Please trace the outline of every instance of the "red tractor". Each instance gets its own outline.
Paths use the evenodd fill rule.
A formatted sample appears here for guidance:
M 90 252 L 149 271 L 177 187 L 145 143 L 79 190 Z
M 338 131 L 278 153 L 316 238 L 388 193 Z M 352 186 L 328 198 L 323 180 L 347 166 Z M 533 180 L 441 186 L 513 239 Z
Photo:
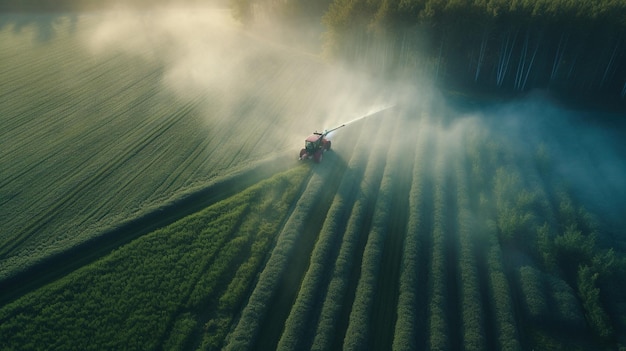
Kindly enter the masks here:
M 299 158 L 300 160 L 313 158 L 316 163 L 322 162 L 324 152 L 330 150 L 331 146 L 331 141 L 325 138 L 331 132 L 345 126 L 345 124 L 342 125 L 337 127 L 330 130 L 325 130 L 323 133 L 315 132 L 312 135 L 305 139 L 305 148 L 301 149 Z

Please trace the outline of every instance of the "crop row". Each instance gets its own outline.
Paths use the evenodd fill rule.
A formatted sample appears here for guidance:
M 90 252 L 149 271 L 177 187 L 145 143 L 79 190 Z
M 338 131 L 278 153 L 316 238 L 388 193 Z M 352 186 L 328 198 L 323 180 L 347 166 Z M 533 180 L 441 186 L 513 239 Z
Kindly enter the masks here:
M 411 185 L 409 196 L 409 217 L 407 221 L 406 235 L 402 257 L 399 285 L 399 292 L 393 349 L 400 350 L 412 350 L 426 346 L 422 341 L 426 338 L 420 333 L 426 330 L 426 312 L 425 305 L 420 303 L 426 293 L 427 270 L 430 248 L 428 238 L 422 233 L 429 233 L 432 229 L 432 219 L 428 217 L 432 210 L 432 192 L 428 190 L 431 184 L 430 179 L 426 176 L 431 164 L 428 157 L 428 147 L 432 141 L 428 132 L 425 128 L 419 128 Z M 423 121 L 420 127 L 427 124 Z
M 268 312 L 269 303 L 275 293 L 275 289 L 287 269 L 288 259 L 296 244 L 298 235 L 303 229 L 307 215 L 311 210 L 316 201 L 323 193 L 318 190 L 323 187 L 324 177 L 316 174 L 311 179 L 300 200 L 296 203 L 293 213 L 289 218 L 277 239 L 277 242 L 268 261 L 260 275 L 259 280 L 242 313 L 241 318 L 230 339 L 226 349 L 249 349 L 256 340 L 263 318 Z
M 597 262 L 608 264 L 615 253 L 600 253 L 590 237 L 573 229 L 558 235 L 539 233 L 569 220 L 584 232 L 592 226 L 581 210 L 574 209 L 568 196 L 553 191 L 556 187 L 543 181 L 541 171 L 523 177 L 522 169 L 535 169 L 536 160 L 520 157 L 503 145 L 470 135 L 460 140 L 468 148 L 452 149 L 441 135 L 433 134 L 427 117 L 423 117 L 418 141 L 413 150 L 394 140 L 380 150 L 372 150 L 362 173 L 352 168 L 365 159 L 358 152 L 352 158 L 331 204 L 315 246 L 311 248 L 308 270 L 302 279 L 286 320 L 274 345 L 280 349 L 379 348 L 412 349 L 421 348 L 478 350 L 487 348 L 517 350 L 549 340 L 550 344 L 559 345 L 558 333 L 545 322 L 529 325 L 526 320 L 553 320 L 569 330 L 582 332 L 577 341 L 586 340 L 584 335 L 594 334 L 606 339 L 612 333 L 611 318 L 600 299 L 600 289 L 606 285 Z M 581 250 L 590 264 L 573 271 L 573 278 L 568 278 L 566 266 L 551 272 L 546 262 L 564 262 L 563 250 Z M 398 191 L 405 185 L 411 190 L 406 193 L 409 209 L 400 226 L 393 220 Z M 404 227 L 401 256 L 387 259 L 394 228 Z M 523 252 L 545 272 L 507 260 L 516 252 Z M 392 324 L 388 325 L 379 308 L 395 311 Z M 396 279 L 387 277 L 395 260 L 401 268 Z M 402 170 L 401 162 L 408 154 L 416 159 Z M 483 184 L 479 191 L 471 191 L 474 184 Z M 360 183 L 358 190 L 345 177 Z M 392 338 L 387 342 L 386 328 L 391 330 Z M 547 300 L 556 302 L 553 308 L 546 306 Z M 381 165 L 381 157 L 386 151 L 385 166 Z M 343 230 L 342 238 L 337 232 Z
M 301 167 L 277 176 L 231 198 L 163 229 L 156 231 L 120 248 L 104 259 L 86 267 L 30 295 L 3 307 L 0 317 L 3 350 L 19 344 L 26 348 L 46 347 L 51 349 L 72 347 L 87 349 L 103 347 L 141 349 L 156 347 L 162 342 L 177 344 L 183 349 L 189 345 L 198 345 L 199 341 L 191 338 L 191 332 L 203 329 L 197 325 L 204 320 L 211 329 L 225 334 L 230 328 L 230 323 L 213 327 L 221 315 L 202 314 L 203 309 L 215 310 L 229 316 L 240 306 L 258 267 L 265 259 L 274 235 L 283 222 L 292 201 L 300 195 L 301 184 L 306 178 L 307 170 Z
M 453 330 L 458 327 L 452 323 L 453 315 L 453 305 L 455 301 L 449 297 L 450 291 L 453 287 L 449 284 L 449 277 L 455 275 L 448 263 L 448 255 L 456 254 L 448 249 L 449 236 L 454 235 L 452 221 L 447 220 L 447 212 L 453 208 L 448 193 L 450 183 L 446 180 L 447 160 L 438 155 L 434 164 L 434 192 L 433 199 L 434 203 L 433 212 L 432 251 L 429 276 L 429 295 L 428 300 L 429 332 L 428 347 L 432 349 L 448 349 L 452 347 L 454 342 L 459 342 L 451 337 Z M 443 140 L 437 140 L 437 150 L 444 150 Z
M 485 317 L 483 313 L 482 299 L 478 271 L 476 255 L 477 250 L 475 246 L 476 242 L 473 236 L 477 227 L 473 218 L 472 209 L 470 202 L 470 192 L 468 186 L 468 176 L 465 165 L 466 158 L 462 158 L 455 166 L 457 195 L 458 213 L 459 259 L 460 292 L 461 299 L 460 303 L 462 316 L 462 337 L 464 348 L 468 350 L 483 350 L 487 349 Z
M 323 350 L 342 346 L 356 288 L 356 276 L 360 269 L 361 256 L 366 240 L 364 233 L 368 232 L 371 222 L 374 202 L 378 195 L 378 189 L 382 176 L 381 158 L 383 150 L 377 149 L 369 153 L 364 170 L 362 161 L 366 159 L 364 154 L 355 153 L 357 158 L 353 158 L 350 162 L 348 177 L 355 172 L 363 171 L 353 202 L 347 205 L 351 207 L 337 257 L 331 264 L 332 271 L 329 277 L 324 299 L 319 308 L 319 317 L 311 348 L 317 350 Z M 372 143 L 365 138 L 359 145 L 366 147 Z M 346 178 L 347 183 L 354 180 Z
M 396 139 L 390 141 L 385 158 L 387 163 L 378 165 L 379 168 L 384 168 L 373 210 L 374 212 L 371 218 L 371 225 L 367 234 L 367 241 L 362 254 L 360 274 L 349 318 L 349 322 L 343 344 L 343 349 L 350 350 L 358 350 L 363 349 L 374 342 L 371 330 L 376 329 L 382 334 L 382 328 L 377 325 L 383 325 L 381 320 L 375 319 L 377 306 L 377 295 L 383 295 L 384 291 L 380 288 L 382 279 L 381 275 L 385 272 L 384 252 L 389 244 L 388 237 L 393 235 L 391 231 L 391 213 L 394 207 L 392 203 L 394 191 L 394 182 L 397 178 L 397 173 L 404 156 L 400 147 L 400 140 Z M 401 125 L 395 120 L 394 135 L 398 134 L 398 129 Z M 399 238 L 403 239 L 403 232 Z
M 357 187 L 363 176 L 361 167 L 367 154 L 356 151 L 350 159 L 345 172 L 319 234 L 318 241 L 311 255 L 309 267 L 304 277 L 297 297 L 285 323 L 285 328 L 278 343 L 278 349 L 301 349 L 306 346 L 307 341 L 312 342 L 312 340 L 302 340 L 301 335 L 305 335 L 308 328 L 314 327 L 311 321 L 317 319 L 315 311 L 322 302 L 324 284 L 328 284 L 332 266 L 326 263 L 337 258 L 338 252 L 336 248 L 344 234 L 347 227 L 348 218 L 357 193 Z M 355 150 L 361 150 L 366 147 L 369 141 L 365 138 L 360 138 L 355 146 Z
M 0 348 L 33 348 L 45 344 L 54 349 L 70 345 L 109 347 L 188 349 L 284 349 L 418 349 L 517 350 L 547 345 L 553 347 L 612 342 L 620 333 L 620 323 L 619 273 L 626 267 L 621 254 L 600 248 L 591 215 L 578 205 L 567 188 L 550 182 L 549 168 L 535 167 L 535 159 L 524 158 L 489 134 L 464 134 L 451 144 L 449 131 L 426 115 L 417 120 L 417 142 L 408 146 L 399 138 L 387 141 L 385 134 L 397 133 L 411 121 L 389 113 L 385 122 L 367 121 L 358 130 L 353 144 L 328 155 L 321 165 L 299 165 L 162 230 L 148 234 L 95 263 L 0 309 Z M 561 337 L 565 333 L 577 334 L 565 342 Z M 64 321 L 59 328 L 51 321 Z M 63 337 L 52 340 L 54 332 Z
M 271 49 L 258 50 L 262 57 L 252 65 L 242 64 L 237 71 L 238 76 L 245 77 L 245 84 L 232 85 L 229 78 L 215 84 L 197 80 L 193 74 L 181 78 L 173 70 L 179 68 L 154 57 L 154 52 L 171 51 L 170 44 L 155 40 L 149 48 L 117 48 L 113 42 L 99 51 L 88 50 L 94 42 L 87 42 L 91 26 L 98 25 L 102 17 L 77 15 L 74 19 L 44 15 L 39 20 L 55 19 L 52 36 L 44 43 L 32 39 L 35 21 L 27 15 L 15 15 L 0 30 L 3 44 L 0 65 L 12 68 L 0 71 L 0 116 L 2 148 L 0 152 L 0 200 L 3 210 L 0 214 L 0 280 L 11 278 L 36 265 L 116 229 L 121 224 L 139 217 L 221 177 L 225 177 L 255 162 L 273 157 L 296 143 L 290 132 L 303 129 L 302 118 L 293 118 L 305 111 L 320 111 L 328 94 L 320 94 L 318 82 L 330 79 L 328 73 L 316 65 L 275 55 Z M 179 67 L 184 72 L 209 70 L 202 60 L 191 67 Z M 32 23 L 12 32 L 12 24 Z M 260 45 L 245 37 L 249 45 Z M 318 127 L 305 125 L 305 129 Z

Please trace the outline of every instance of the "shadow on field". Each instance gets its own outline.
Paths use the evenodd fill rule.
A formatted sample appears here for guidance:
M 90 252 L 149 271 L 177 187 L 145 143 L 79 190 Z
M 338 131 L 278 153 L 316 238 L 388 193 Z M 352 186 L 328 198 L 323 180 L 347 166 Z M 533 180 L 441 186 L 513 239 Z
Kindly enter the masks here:
M 283 154 L 271 159 L 257 163 L 240 171 L 219 179 L 204 187 L 189 193 L 146 213 L 128 221 L 93 238 L 71 248 L 66 251 L 47 258 L 0 282 L 0 307 L 26 294 L 60 278 L 108 254 L 114 249 L 128 243 L 137 238 L 150 232 L 170 224 L 237 193 L 254 184 L 297 165 L 292 154 L 287 155 Z

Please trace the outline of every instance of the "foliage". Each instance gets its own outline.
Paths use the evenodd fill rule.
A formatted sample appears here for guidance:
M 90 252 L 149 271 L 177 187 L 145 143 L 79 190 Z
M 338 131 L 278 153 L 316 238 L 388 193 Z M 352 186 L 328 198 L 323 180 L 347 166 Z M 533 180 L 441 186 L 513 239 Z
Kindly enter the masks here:
M 166 344 L 183 349 L 202 318 L 198 312 L 205 308 L 213 296 L 238 294 L 228 309 L 220 305 L 219 311 L 230 316 L 243 300 L 247 288 L 224 291 L 236 270 L 240 274 L 246 247 L 250 247 L 259 227 L 246 227 L 246 222 L 262 218 L 276 228 L 282 221 L 306 174 L 306 169 L 298 168 L 274 177 L 196 214 L 143 237 L 117 250 L 105 258 L 83 268 L 52 284 L 3 307 L 0 311 L 0 349 L 18 348 L 87 349 L 118 348 L 155 348 L 169 334 Z M 257 260 L 267 254 L 268 244 L 264 251 L 252 250 Z M 227 324 L 217 331 L 223 334 L 230 328 Z M 257 206 L 264 203 L 274 203 L 274 208 Z M 256 267 L 249 267 L 248 280 Z M 281 207 L 283 211 L 275 212 L 271 209 Z M 266 234 L 273 235 L 275 230 Z
M 620 290 L 626 260 L 622 252 L 602 246 L 602 230 L 574 196 L 574 190 L 555 185 L 547 150 L 542 156 L 521 154 L 500 137 L 467 129 L 453 135 L 447 122 L 424 115 L 416 118 L 416 144 L 385 138 L 408 125 L 407 118 L 388 113 L 384 122 L 355 123 L 352 151 L 339 150 L 316 166 L 289 164 L 289 169 L 166 227 L 142 236 L 95 262 L 0 308 L 0 349 L 201 349 L 303 349 L 374 348 L 383 328 L 393 334 L 393 349 L 457 348 L 510 350 L 550 348 L 562 350 L 581 340 L 580 346 L 618 348 L 623 328 L 623 298 Z M 467 11 L 466 3 L 431 3 L 427 14 L 433 19 L 452 11 Z M 389 2 L 379 14 L 381 20 L 401 7 L 419 13 L 420 1 Z M 390 254 L 392 232 L 402 244 L 397 255 Z M 375 317 L 381 309 L 391 311 L 392 322 Z M 490 2 L 491 9 L 501 15 L 506 2 Z M 170 120 L 169 124 L 144 126 L 142 131 L 177 126 Z M 183 163 L 191 169 L 200 152 Z M 376 2 L 354 3 L 365 11 Z M 172 174 L 166 182 L 176 183 L 181 175 Z M 304 263 L 302 268 L 289 265 L 297 258 Z M 301 245 L 306 234 L 310 235 L 311 245 Z M 229 159 L 236 151 L 229 151 L 218 158 Z M 262 333 L 269 326 L 274 328 L 272 335 Z M 405 212 L 397 210 L 407 201 Z M 391 228 L 403 228 L 398 235 Z M 285 285 L 294 295 L 284 293 Z M 271 309 L 278 303 L 282 311 Z M 119 143 L 122 149 L 133 147 Z
M 614 332 L 608 316 L 602 306 L 600 299 L 600 289 L 595 285 L 598 278 L 598 273 L 594 272 L 591 267 L 584 265 L 580 265 L 578 271 L 577 286 L 582 303 L 585 309 L 587 319 L 595 332 L 601 337 L 605 339 L 609 338 Z
M 525 301 L 527 311 L 526 312 L 532 319 L 534 323 L 540 323 L 549 313 L 548 300 L 545 291 L 541 273 L 529 266 L 520 267 L 520 274 L 521 286 Z
M 425 274 L 419 271 L 425 260 L 421 253 L 424 252 L 425 240 L 422 236 L 427 230 L 427 205 L 426 194 L 428 194 L 428 184 L 424 177 L 427 172 L 427 158 L 425 145 L 427 145 L 428 137 L 425 128 L 421 128 L 417 138 L 418 144 L 412 173 L 411 187 L 409 195 L 409 205 L 410 211 L 406 231 L 399 283 L 399 293 L 397 311 L 397 318 L 393 343 L 393 350 L 412 350 L 417 348 L 417 330 L 426 328 L 420 324 L 418 303 L 419 299 L 419 288 L 426 279 Z
M 482 312 L 481 294 L 479 285 L 478 268 L 476 267 L 475 246 L 475 242 L 472 237 L 472 233 L 477 227 L 471 216 L 469 190 L 467 186 L 467 179 L 465 171 L 460 163 L 456 167 L 457 201 L 459 209 L 458 220 L 458 226 L 460 246 L 459 261 L 459 265 L 461 284 L 460 291 L 461 297 L 463 333 L 463 344 L 466 350 L 483 350 L 487 347 L 484 328 L 485 328 L 485 317 Z
M 268 312 L 269 303 L 276 293 L 277 285 L 287 269 L 288 258 L 293 250 L 298 237 L 306 223 L 307 216 L 312 210 L 313 206 L 322 193 L 318 189 L 322 187 L 325 177 L 321 173 L 316 173 L 312 177 L 302 195 L 296 204 L 294 210 L 277 237 L 277 241 L 267 262 L 259 277 L 259 280 L 242 312 L 242 316 L 224 348 L 230 350 L 249 349 L 255 342 L 264 317 Z
M 368 70 L 386 74 L 399 71 L 401 75 L 411 74 L 421 78 L 425 76 L 440 80 L 455 88 L 515 91 L 524 91 L 534 88 L 550 88 L 560 93 L 580 96 L 591 93 L 608 94 L 615 100 L 623 99 L 624 45 L 626 1 L 550 1 L 536 0 L 514 1 L 469 1 L 447 0 L 405 1 L 349 1 L 335 0 L 323 18 L 329 33 L 326 37 L 330 42 L 326 45 L 334 55 L 355 63 L 364 63 Z M 386 47 L 391 59 L 381 61 L 376 58 L 383 42 L 390 43 Z M 425 75 L 415 75 L 420 71 L 428 71 Z

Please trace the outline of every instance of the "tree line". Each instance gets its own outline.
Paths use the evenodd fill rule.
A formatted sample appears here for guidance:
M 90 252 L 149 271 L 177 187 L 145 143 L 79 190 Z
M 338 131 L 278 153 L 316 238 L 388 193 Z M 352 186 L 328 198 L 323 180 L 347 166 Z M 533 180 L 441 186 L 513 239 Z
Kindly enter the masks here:
M 626 98 L 626 1 L 521 0 L 517 1 L 493 0 L 345 0 L 321 1 L 314 7 L 300 0 L 278 1 L 231 0 L 234 16 L 247 21 L 261 8 L 270 9 L 276 16 L 320 16 L 325 27 L 324 50 L 327 56 L 361 65 L 375 74 L 430 79 L 454 89 L 514 94 L 537 88 L 550 90 L 556 95 L 623 102 Z

